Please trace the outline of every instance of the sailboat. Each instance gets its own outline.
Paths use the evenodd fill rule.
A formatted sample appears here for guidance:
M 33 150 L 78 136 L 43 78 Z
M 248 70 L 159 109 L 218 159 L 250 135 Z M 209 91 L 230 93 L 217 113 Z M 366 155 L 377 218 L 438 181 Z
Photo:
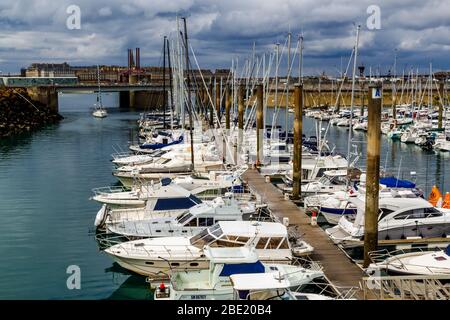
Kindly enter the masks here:
M 101 97 L 100 78 L 100 72 L 98 64 L 97 66 L 97 79 L 98 85 L 97 102 L 94 106 L 94 110 L 92 114 L 94 117 L 99 118 L 103 118 L 107 116 L 107 112 L 105 108 L 103 106 Z

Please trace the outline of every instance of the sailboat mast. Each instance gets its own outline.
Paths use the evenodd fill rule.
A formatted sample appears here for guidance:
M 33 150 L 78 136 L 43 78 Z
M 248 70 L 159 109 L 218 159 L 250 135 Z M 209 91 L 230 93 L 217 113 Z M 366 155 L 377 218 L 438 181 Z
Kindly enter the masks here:
M 98 91 L 97 100 L 99 104 L 99 107 L 102 108 L 101 92 L 100 81 L 100 72 L 99 65 L 97 65 L 97 77 L 98 87 Z
M 174 99 L 173 94 L 173 77 L 171 65 L 171 61 L 170 46 L 169 40 L 167 38 L 167 52 L 168 62 L 169 76 L 170 96 L 170 111 L 171 129 L 173 129 L 173 114 L 174 116 L 173 103 Z
M 286 99 L 285 118 L 285 128 L 286 132 L 285 137 L 285 141 L 287 141 L 289 129 L 288 120 L 289 97 L 289 85 L 290 75 L 291 55 L 291 32 L 289 32 L 288 35 L 288 54 L 287 59 L 288 67 L 287 71 L 286 88 Z
M 164 36 L 163 43 L 164 41 L 163 48 L 163 127 L 165 130 L 166 126 L 166 103 L 167 105 L 166 98 L 166 53 L 166 36 Z
M 360 25 L 357 26 L 356 34 L 356 38 L 354 52 L 354 57 L 352 75 L 351 97 L 351 107 L 350 114 L 349 133 L 347 151 L 347 161 L 349 165 L 350 163 L 350 153 L 351 149 L 352 131 L 353 114 L 354 104 L 355 79 L 356 75 L 357 58 L 358 52 L 359 37 Z
M 190 82 L 189 59 L 189 51 L 187 31 L 186 18 L 184 16 L 183 20 L 184 22 L 184 26 L 185 48 L 186 70 L 187 93 L 188 95 L 187 103 L 189 119 L 190 132 L 191 156 L 191 166 L 192 166 L 191 170 L 193 171 L 195 167 L 194 166 L 194 151 L 193 128 L 193 109 L 191 105 L 192 101 L 191 102 Z

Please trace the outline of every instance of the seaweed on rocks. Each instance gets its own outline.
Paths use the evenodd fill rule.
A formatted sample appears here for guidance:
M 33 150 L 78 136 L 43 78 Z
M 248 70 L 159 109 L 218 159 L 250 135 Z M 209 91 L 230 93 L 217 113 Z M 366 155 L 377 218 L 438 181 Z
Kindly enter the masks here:
M 30 103 L 32 100 L 25 89 L 2 88 L 0 91 L 0 139 L 20 134 L 26 132 L 30 132 L 51 124 L 55 124 L 64 118 L 61 115 L 42 104 L 34 101 Z

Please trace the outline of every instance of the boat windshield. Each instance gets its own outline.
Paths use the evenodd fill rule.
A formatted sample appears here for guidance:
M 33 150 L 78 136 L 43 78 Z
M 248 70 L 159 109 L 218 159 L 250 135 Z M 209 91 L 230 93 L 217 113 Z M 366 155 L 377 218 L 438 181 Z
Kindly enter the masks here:
M 156 164 L 164 164 L 168 163 L 171 159 L 164 158 L 160 158 L 157 160 L 153 162 Z
M 331 183 L 331 177 L 326 174 L 325 174 L 317 181 L 320 183 L 324 185 L 330 185 Z
M 214 241 L 222 235 L 223 233 L 219 225 L 217 224 L 206 229 L 197 235 L 190 238 L 190 243 L 195 246 L 199 248 L 203 248 L 206 245 Z
M 189 220 L 194 216 L 188 211 L 185 212 L 179 215 L 176 219 L 180 224 L 184 224 L 184 223 Z

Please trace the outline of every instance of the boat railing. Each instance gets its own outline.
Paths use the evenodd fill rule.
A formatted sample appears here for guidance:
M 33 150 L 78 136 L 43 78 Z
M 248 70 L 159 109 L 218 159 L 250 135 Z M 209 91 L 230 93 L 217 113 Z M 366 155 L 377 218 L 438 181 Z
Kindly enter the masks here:
M 104 195 L 129 191 L 128 189 L 123 186 L 107 186 L 103 187 L 93 188 L 92 191 L 93 192 L 95 196 Z
M 386 260 L 386 259 L 391 258 L 392 260 L 386 265 L 393 264 L 399 264 L 403 270 L 408 270 L 408 266 L 411 267 L 417 266 L 427 270 L 431 274 L 435 274 L 443 268 L 437 267 L 421 265 L 417 265 L 409 263 L 407 267 L 398 256 L 410 253 L 423 253 L 437 251 L 439 248 L 429 248 L 425 246 L 423 247 L 414 247 L 407 249 L 400 249 L 392 251 L 385 250 L 387 249 L 371 252 L 369 252 L 369 256 L 372 261 L 379 264 Z
M 360 288 L 356 287 L 346 286 L 337 286 L 331 283 L 324 281 L 313 281 L 309 283 L 308 282 L 308 286 L 314 286 L 315 290 L 314 294 L 324 295 L 333 298 L 337 300 L 342 300 L 355 299 L 356 295 L 357 295 Z M 305 293 L 302 287 L 304 285 L 300 285 L 294 292 Z
M 363 277 L 360 284 L 364 299 L 387 300 L 450 300 L 450 275 L 442 275 L 430 275 L 392 276 L 375 276 Z
M 317 271 L 319 272 L 324 270 L 324 267 L 317 261 L 312 260 L 308 257 L 292 257 L 291 262 L 292 265 L 299 266 L 312 271 Z
M 123 151 L 125 152 L 118 152 L 111 154 L 111 157 L 114 159 L 112 160 L 116 160 L 128 157 L 135 155 L 135 153 L 127 151 Z
M 120 235 L 112 234 L 105 232 L 97 232 L 95 236 L 95 240 L 96 240 L 98 244 L 100 249 L 103 250 L 115 245 L 128 241 L 129 239 Z

